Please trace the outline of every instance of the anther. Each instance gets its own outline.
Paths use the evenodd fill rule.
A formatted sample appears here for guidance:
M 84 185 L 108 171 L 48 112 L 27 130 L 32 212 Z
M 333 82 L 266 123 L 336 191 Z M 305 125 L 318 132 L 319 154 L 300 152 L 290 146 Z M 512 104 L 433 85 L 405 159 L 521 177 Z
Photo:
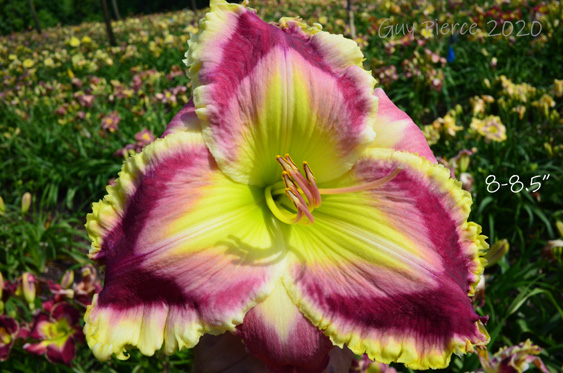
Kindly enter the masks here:
M 315 181 L 315 177 L 311 169 L 306 161 L 304 161 L 303 164 L 303 168 L 305 172 L 305 176 L 311 187 L 313 201 L 310 202 L 314 205 L 312 206 L 316 208 L 320 207 L 322 202 L 320 193 Z
M 288 197 L 293 203 L 298 212 L 300 211 L 301 212 L 306 215 L 309 220 L 311 224 L 314 223 L 314 218 L 309 209 L 306 203 L 300 194 L 295 192 L 289 188 L 285 190 Z

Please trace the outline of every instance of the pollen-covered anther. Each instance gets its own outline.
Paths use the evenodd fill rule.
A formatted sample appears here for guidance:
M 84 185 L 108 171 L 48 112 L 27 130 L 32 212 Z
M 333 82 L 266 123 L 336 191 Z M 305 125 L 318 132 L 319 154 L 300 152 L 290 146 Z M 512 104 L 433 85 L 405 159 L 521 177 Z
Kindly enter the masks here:
M 300 191 L 306 196 L 308 209 L 310 211 L 321 205 L 320 194 L 318 194 L 318 189 L 314 181 L 314 177 L 309 167 L 305 161 L 303 168 L 308 178 L 303 177 L 303 176 L 296 165 L 287 153 L 285 157 L 277 156 L 276 159 L 284 171 L 282 173 L 282 177 L 287 188 L 291 188 L 285 179 L 289 179 L 292 181 L 291 185 L 298 186 L 294 188 L 294 193 L 300 195 Z
M 304 161 L 303 164 L 303 168 L 305 172 L 305 176 L 307 181 L 310 183 L 311 187 L 311 191 L 313 194 L 313 199 L 312 203 L 313 203 L 315 208 L 320 207 L 321 205 L 321 196 L 318 188 L 315 181 L 315 177 L 311 169 L 306 161 Z
M 300 212 L 305 215 L 309 219 L 310 223 L 314 223 L 314 218 L 310 211 L 308 206 L 304 199 L 303 198 L 299 193 L 298 191 L 287 188 L 286 190 L 286 194 L 288 197 L 293 203 L 298 212 Z

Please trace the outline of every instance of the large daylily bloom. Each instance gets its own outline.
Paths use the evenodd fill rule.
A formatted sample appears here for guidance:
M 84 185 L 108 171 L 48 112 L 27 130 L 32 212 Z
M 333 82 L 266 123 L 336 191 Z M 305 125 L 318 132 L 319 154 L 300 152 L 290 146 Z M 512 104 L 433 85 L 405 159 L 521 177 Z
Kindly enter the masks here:
M 214 348 L 240 350 L 243 341 L 249 364 L 259 363 L 271 371 L 319 372 L 350 351 L 384 363 L 399 362 L 416 369 L 447 367 L 452 353 L 465 353 L 489 340 L 481 319 L 473 310 L 469 296 L 482 274 L 484 261 L 480 256 L 487 246 L 479 226 L 467 220 L 472 199 L 435 159 L 418 127 L 385 96 L 362 66 L 363 55 L 354 42 L 306 25 L 298 19 L 283 18 L 275 25 L 264 23 L 248 7 L 212 0 L 211 10 L 202 21 L 199 34 L 190 40 L 187 61 L 193 86 L 193 99 L 172 121 L 162 137 L 126 160 L 115 186 L 107 187 L 108 195 L 94 206 L 86 225 L 93 242 L 90 257 L 106 265 L 105 285 L 85 314 L 86 340 L 98 359 L 128 358 L 126 349 L 135 347 L 148 356 L 163 347 L 165 354 L 200 344 Z M 218 371 L 225 371 L 217 354 L 213 355 Z M 347 371 L 349 366 L 331 370 Z

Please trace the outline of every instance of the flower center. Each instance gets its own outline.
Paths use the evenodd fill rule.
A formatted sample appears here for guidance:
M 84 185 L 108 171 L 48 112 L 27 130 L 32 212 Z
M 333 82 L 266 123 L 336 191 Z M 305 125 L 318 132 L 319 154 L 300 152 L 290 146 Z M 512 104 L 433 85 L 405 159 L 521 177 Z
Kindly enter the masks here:
M 12 337 L 8 331 L 5 328 L 1 327 L 0 328 L 0 343 L 3 343 L 1 344 L 6 345 L 10 343 L 12 339 Z
M 303 162 L 303 167 L 304 176 L 289 155 L 287 153 L 285 157 L 277 156 L 276 160 L 282 168 L 282 181 L 276 183 L 267 187 L 265 191 L 266 201 L 269 208 L 276 217 L 283 222 L 289 224 L 299 224 L 309 225 L 314 223 L 314 217 L 312 213 L 314 209 L 320 207 L 322 203 L 321 195 L 349 193 L 362 191 L 375 188 L 385 184 L 395 178 L 401 169 L 400 167 L 381 179 L 355 186 L 342 188 L 320 189 L 316 184 L 314 175 L 307 162 Z M 287 197 L 287 199 L 280 198 L 284 193 Z M 289 199 L 291 205 L 287 204 Z

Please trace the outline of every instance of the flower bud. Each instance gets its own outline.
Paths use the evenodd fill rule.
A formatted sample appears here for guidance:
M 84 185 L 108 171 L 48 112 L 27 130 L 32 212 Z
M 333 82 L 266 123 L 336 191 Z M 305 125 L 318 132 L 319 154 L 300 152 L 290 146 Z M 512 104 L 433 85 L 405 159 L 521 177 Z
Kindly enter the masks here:
M 559 240 L 554 240 L 548 241 L 546 246 L 542 249 L 542 256 L 545 258 L 554 262 L 560 261 L 563 250 L 563 240 L 557 239 Z
M 36 294 L 36 285 L 37 279 L 30 273 L 27 272 L 22 275 L 22 286 L 23 294 L 25 299 L 29 305 L 31 310 L 35 309 L 34 304 Z
M 4 215 L 6 210 L 5 204 L 3 199 L 0 195 L 0 216 Z
M 483 81 L 483 85 L 484 84 L 486 88 L 490 88 L 491 87 L 491 83 L 490 83 L 489 79 L 485 78 Z
M 475 294 L 473 299 L 475 304 L 479 307 L 483 307 L 485 303 L 485 286 L 486 288 L 485 282 L 486 282 L 484 273 L 482 274 L 479 282 L 475 290 Z
M 60 284 L 63 289 L 67 289 L 71 287 L 73 285 L 74 281 L 74 274 L 73 270 L 67 270 L 64 274 L 62 278 Z
M 490 248 L 484 258 L 488 261 L 486 267 L 490 267 L 497 263 L 501 259 L 505 256 L 509 249 L 509 244 L 505 238 L 496 242 Z
M 493 57 L 491 60 L 490 65 L 493 70 L 495 70 L 497 65 L 498 61 L 496 57 Z
M 459 169 L 462 172 L 460 173 L 464 173 L 467 171 L 470 160 L 470 154 L 466 153 L 462 153 L 458 159 Z
M 472 187 L 474 183 L 474 178 L 471 174 L 464 172 L 460 174 L 460 180 L 462 183 L 462 188 L 467 191 L 470 192 L 472 191 Z
M 26 214 L 28 211 L 30 207 L 31 203 L 31 194 L 28 192 L 27 192 L 22 196 L 21 209 L 22 214 Z

